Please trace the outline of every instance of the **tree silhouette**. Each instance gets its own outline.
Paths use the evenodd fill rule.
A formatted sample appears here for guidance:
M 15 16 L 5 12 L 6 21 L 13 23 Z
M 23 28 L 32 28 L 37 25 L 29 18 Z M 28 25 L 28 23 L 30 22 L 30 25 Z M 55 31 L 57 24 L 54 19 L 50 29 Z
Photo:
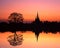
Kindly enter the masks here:
M 12 12 L 8 18 L 9 22 L 15 22 L 13 23 L 23 22 L 23 17 L 21 13 L 19 13 L 13 12 L 13 14 Z
M 23 40 L 22 35 L 18 36 L 20 35 L 17 35 L 16 30 L 18 28 L 16 28 L 18 24 L 18 23 L 23 22 L 23 17 L 21 13 L 19 13 L 13 12 L 13 14 L 12 12 L 8 18 L 10 24 L 11 23 L 13 24 L 9 25 L 10 27 L 13 26 L 13 27 L 15 31 L 14 30 L 14 35 L 13 36 L 11 35 L 7 38 L 10 38 L 8 40 L 11 46 L 12 44 L 14 46 L 21 45 Z

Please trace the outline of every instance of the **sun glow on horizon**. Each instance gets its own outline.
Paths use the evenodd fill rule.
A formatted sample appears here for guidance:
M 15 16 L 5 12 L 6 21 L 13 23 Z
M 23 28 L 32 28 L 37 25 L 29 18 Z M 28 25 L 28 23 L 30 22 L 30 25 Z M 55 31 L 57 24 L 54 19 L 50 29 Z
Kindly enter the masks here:
M 22 14 L 23 14 L 24 19 L 25 21 L 29 21 L 30 20 L 31 21 L 35 19 L 37 11 L 38 11 L 40 20 L 43 21 L 60 21 L 60 1 L 58 0 L 0 0 L 0 7 L 1 5 L 0 10 L 0 19 L 7 19 L 9 15 L 13 12 L 18 12 Z

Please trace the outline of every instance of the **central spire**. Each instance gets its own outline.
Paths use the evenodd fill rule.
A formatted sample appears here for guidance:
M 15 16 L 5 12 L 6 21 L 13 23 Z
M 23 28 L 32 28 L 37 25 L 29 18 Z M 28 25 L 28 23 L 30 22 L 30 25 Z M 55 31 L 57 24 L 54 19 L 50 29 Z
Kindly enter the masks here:
M 38 11 L 37 14 L 37 18 L 39 18 L 38 15 Z
M 40 22 L 39 16 L 37 11 L 37 15 L 35 21 L 36 22 Z

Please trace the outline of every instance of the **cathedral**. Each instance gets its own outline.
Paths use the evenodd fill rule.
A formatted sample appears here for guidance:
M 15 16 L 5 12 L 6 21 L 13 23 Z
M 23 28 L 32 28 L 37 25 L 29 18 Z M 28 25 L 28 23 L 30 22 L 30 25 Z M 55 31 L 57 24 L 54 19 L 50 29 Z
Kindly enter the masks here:
M 33 24 L 35 35 L 38 41 L 38 38 L 40 32 L 40 28 L 39 30 L 40 26 L 40 21 L 39 16 L 37 11 L 37 15 L 34 22 L 33 23 Z
M 35 22 L 38 23 L 40 22 L 39 16 L 37 11 L 37 17 L 36 15 Z

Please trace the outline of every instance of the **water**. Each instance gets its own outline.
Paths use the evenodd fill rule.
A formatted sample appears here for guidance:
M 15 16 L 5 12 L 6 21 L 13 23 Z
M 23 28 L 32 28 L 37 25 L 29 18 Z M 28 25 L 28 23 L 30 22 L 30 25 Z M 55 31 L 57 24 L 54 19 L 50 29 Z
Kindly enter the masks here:
M 0 33 L 0 48 L 60 48 L 60 34 L 57 32 L 56 34 L 48 33 L 47 34 L 43 32 L 39 34 L 39 37 L 38 42 L 35 35 L 32 31 L 26 31 L 25 33 L 17 32 L 17 34 L 22 34 L 23 35 L 23 39 L 24 39 L 22 44 L 21 45 L 13 46 L 9 44 L 8 39 L 7 41 L 8 36 L 15 34 L 10 32 Z

